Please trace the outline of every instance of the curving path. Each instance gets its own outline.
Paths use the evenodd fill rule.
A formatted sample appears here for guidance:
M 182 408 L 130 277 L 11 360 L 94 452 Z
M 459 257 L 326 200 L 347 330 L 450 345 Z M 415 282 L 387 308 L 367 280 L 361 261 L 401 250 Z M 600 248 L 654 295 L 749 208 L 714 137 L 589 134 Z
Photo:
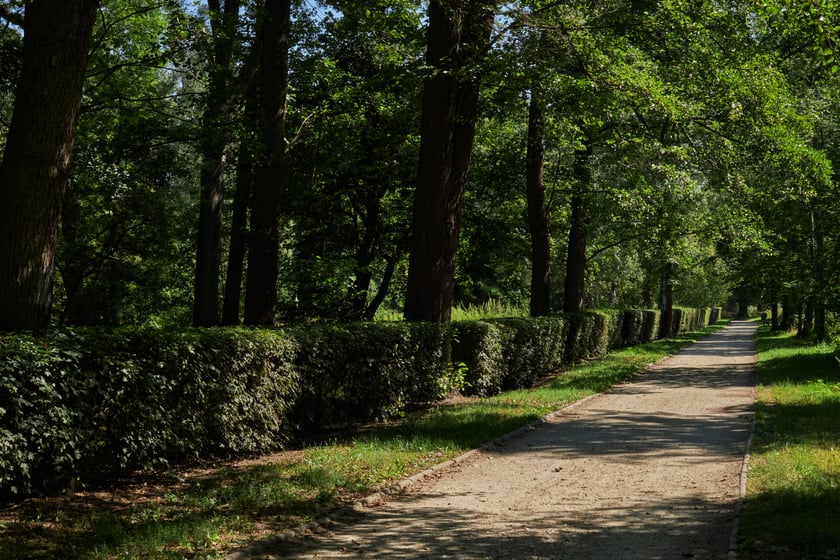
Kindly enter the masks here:
M 754 397 L 755 323 L 736 322 L 648 369 L 643 375 L 606 393 L 581 401 L 546 418 L 543 424 L 473 455 L 470 459 L 410 487 L 406 494 L 316 531 L 300 543 L 265 543 L 259 548 L 229 556 L 247 558 L 517 559 L 727 559 L 741 491 L 741 473 L 751 427 Z

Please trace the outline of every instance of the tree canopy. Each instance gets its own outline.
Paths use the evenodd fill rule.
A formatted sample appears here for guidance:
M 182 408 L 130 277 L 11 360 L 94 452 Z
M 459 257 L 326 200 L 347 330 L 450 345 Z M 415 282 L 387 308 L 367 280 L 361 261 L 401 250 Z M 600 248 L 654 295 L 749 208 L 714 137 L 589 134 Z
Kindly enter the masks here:
M 48 13 L 14 2 L 0 5 L 0 209 L 0 329 L 45 329 L 51 324 L 270 324 L 318 319 L 371 320 L 384 311 L 414 320 L 448 322 L 453 306 L 502 302 L 541 315 L 602 307 L 707 306 L 737 303 L 784 309 L 785 319 L 824 338 L 840 305 L 840 240 L 835 227 L 840 209 L 836 168 L 840 163 L 840 90 L 836 38 L 840 14 L 831 2 L 670 0 L 600 0 L 491 2 L 486 0 L 376 1 L 209 0 L 199 3 L 177 0 L 78 0 Z M 86 53 L 69 61 L 38 42 L 45 29 L 66 41 L 61 53 Z M 44 133 L 34 144 L 20 130 Z

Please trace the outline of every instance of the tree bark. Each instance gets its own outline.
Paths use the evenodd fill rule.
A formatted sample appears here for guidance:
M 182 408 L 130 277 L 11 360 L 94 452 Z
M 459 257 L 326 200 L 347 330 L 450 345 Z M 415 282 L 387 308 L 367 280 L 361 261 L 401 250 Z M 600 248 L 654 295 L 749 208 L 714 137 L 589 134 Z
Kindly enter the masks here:
M 219 0 L 208 0 L 211 29 L 213 37 L 213 57 L 209 81 L 209 96 L 203 117 L 201 187 L 194 287 L 193 326 L 216 326 L 219 322 L 219 278 L 220 274 L 222 215 L 224 196 L 225 158 L 230 136 L 230 105 L 233 71 L 231 65 L 240 4 L 239 0 L 225 0 L 223 10 Z
M 286 170 L 286 151 L 288 143 L 285 136 L 290 36 L 290 0 L 266 0 L 262 32 L 260 128 L 264 152 L 256 170 L 251 212 L 251 225 L 246 286 L 245 314 L 244 322 L 249 325 L 271 325 L 274 321 L 277 292 L 279 237 L 279 223 Z
M 532 268 L 531 273 L 530 316 L 548 316 L 551 312 L 550 281 L 550 251 L 548 217 L 545 201 L 544 168 L 544 153 L 545 119 L 538 93 L 534 87 L 531 92 L 529 107 L 528 135 L 526 155 L 526 190 L 531 242 L 531 256 Z
M 454 284 L 453 274 L 449 272 L 455 266 L 449 250 L 455 231 L 455 216 L 451 216 L 448 202 L 452 160 L 457 85 L 452 66 L 460 41 L 460 22 L 448 16 L 439 1 L 431 0 L 428 10 L 429 20 L 427 35 L 427 48 L 426 63 L 435 70 L 424 82 L 419 165 L 413 212 L 413 222 L 405 307 L 405 318 L 409 320 L 424 320 L 448 322 L 450 318 Z
M 62 2 L 45 0 L 25 3 L 23 65 L 0 171 L 0 330 L 42 330 L 49 327 L 58 225 L 68 176 L 78 114 L 98 0 L 66 0 Z
M 670 337 L 674 335 L 673 314 L 673 283 L 672 279 L 673 273 L 673 264 L 668 260 L 663 267 L 661 277 L 661 298 L 659 306 L 661 311 L 661 336 L 664 338 Z
M 481 1 L 432 0 L 429 5 L 429 24 L 427 34 L 427 65 L 435 70 L 424 82 L 419 168 L 415 197 L 405 308 L 405 319 L 446 323 L 450 321 L 454 295 L 455 259 L 458 245 L 463 198 L 470 161 L 478 112 L 479 80 L 476 65 L 488 46 L 495 11 Z
M 586 255 L 587 243 L 587 192 L 591 183 L 590 158 L 593 152 L 593 138 L 587 135 L 583 149 L 576 150 L 573 167 L 573 172 L 575 183 L 572 194 L 570 213 L 570 223 L 564 292 L 564 312 L 578 312 L 583 310 L 583 305 L 585 286 Z
M 787 293 L 782 298 L 782 309 L 781 330 L 786 331 L 791 331 L 793 327 L 795 314 L 792 299 Z
M 228 255 L 227 273 L 225 282 L 222 325 L 238 325 L 240 321 L 240 311 L 244 262 L 247 246 L 248 210 L 254 179 L 254 157 L 252 144 L 245 139 L 240 142 L 237 159 L 236 186 L 232 207 L 231 226 Z M 258 126 L 257 92 L 255 87 L 249 87 L 246 94 L 245 117 L 247 125 Z

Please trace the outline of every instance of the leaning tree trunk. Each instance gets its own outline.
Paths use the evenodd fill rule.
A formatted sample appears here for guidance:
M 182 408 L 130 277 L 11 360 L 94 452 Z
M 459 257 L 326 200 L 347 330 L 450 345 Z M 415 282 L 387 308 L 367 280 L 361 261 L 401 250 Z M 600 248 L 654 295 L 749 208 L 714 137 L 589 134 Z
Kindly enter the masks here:
M 583 310 L 583 305 L 585 286 L 586 255 L 587 243 L 587 220 L 586 209 L 587 193 L 591 181 L 590 160 L 593 150 L 593 139 L 587 135 L 583 149 L 576 150 L 573 168 L 575 183 L 572 194 L 570 212 L 570 223 L 564 292 L 564 312 L 578 312 Z
M 290 0 L 266 0 L 262 37 L 260 126 L 264 152 L 256 171 L 251 210 L 251 224 L 246 285 L 244 322 L 249 325 L 273 325 L 277 294 L 279 235 L 279 221 L 286 170 L 286 157 L 287 141 L 285 136 L 290 36 Z
M 42 330 L 48 327 L 51 313 L 54 263 L 58 226 L 69 169 L 85 73 L 98 0 L 28 1 L 25 6 L 23 61 L 22 71 L 16 94 L 15 105 L 0 169 L 0 330 Z
M 530 231 L 532 264 L 531 277 L 530 312 L 531 316 L 546 316 L 551 314 L 550 285 L 550 252 L 548 216 L 545 204 L 544 165 L 544 147 L 545 121 L 542 107 L 537 91 L 532 89 L 529 110 L 528 137 L 526 155 L 526 191 Z

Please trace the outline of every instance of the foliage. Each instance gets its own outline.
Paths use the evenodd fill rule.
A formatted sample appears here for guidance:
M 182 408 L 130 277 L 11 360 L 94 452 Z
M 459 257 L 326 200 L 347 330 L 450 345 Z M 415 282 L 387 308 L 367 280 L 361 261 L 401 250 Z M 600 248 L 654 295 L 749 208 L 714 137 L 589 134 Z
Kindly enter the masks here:
M 21 334 L 0 337 L 0 486 L 5 494 L 46 492 L 138 468 L 157 468 L 205 457 L 235 456 L 277 449 L 299 430 L 398 418 L 418 406 L 439 401 L 453 393 L 488 395 L 509 389 L 528 387 L 573 362 L 599 355 L 630 342 L 647 342 L 653 311 L 625 312 L 612 311 L 543 318 L 506 318 L 456 322 L 451 326 L 428 323 L 398 322 L 314 324 L 280 330 L 120 328 L 81 328 L 57 330 L 45 338 Z M 684 331 L 699 328 L 711 315 L 697 310 L 681 310 L 694 319 L 674 320 Z
M 280 333 L 229 330 L 207 331 L 170 331 L 155 329 L 126 328 L 112 330 L 80 329 L 56 331 L 46 340 L 25 335 L 4 335 L 0 341 L 3 363 L 0 369 L 3 435 L 0 475 L 4 494 L 52 491 L 72 485 L 76 479 L 89 480 L 128 469 L 156 467 L 201 456 L 238 454 L 273 449 L 285 440 L 290 430 L 287 409 L 295 399 L 298 383 L 293 365 L 294 344 Z
M 449 366 L 449 333 L 447 327 L 424 323 L 371 323 L 323 324 L 292 328 L 293 336 L 298 342 L 300 351 L 296 362 L 300 377 L 301 394 L 295 407 L 294 418 L 304 426 L 320 426 L 351 422 L 384 419 L 402 415 L 411 406 L 438 400 L 461 387 L 450 387 L 448 380 L 453 373 Z
M 836 420 L 840 410 L 840 375 L 831 346 L 797 338 L 790 333 L 772 333 L 763 326 L 758 337 L 758 372 L 759 392 L 757 404 L 755 436 L 751 451 L 747 503 L 739 529 L 742 544 L 738 556 L 750 559 L 766 559 L 795 557 L 830 558 L 840 549 L 840 537 L 837 532 L 840 497 L 840 466 L 836 451 L 840 436 Z

